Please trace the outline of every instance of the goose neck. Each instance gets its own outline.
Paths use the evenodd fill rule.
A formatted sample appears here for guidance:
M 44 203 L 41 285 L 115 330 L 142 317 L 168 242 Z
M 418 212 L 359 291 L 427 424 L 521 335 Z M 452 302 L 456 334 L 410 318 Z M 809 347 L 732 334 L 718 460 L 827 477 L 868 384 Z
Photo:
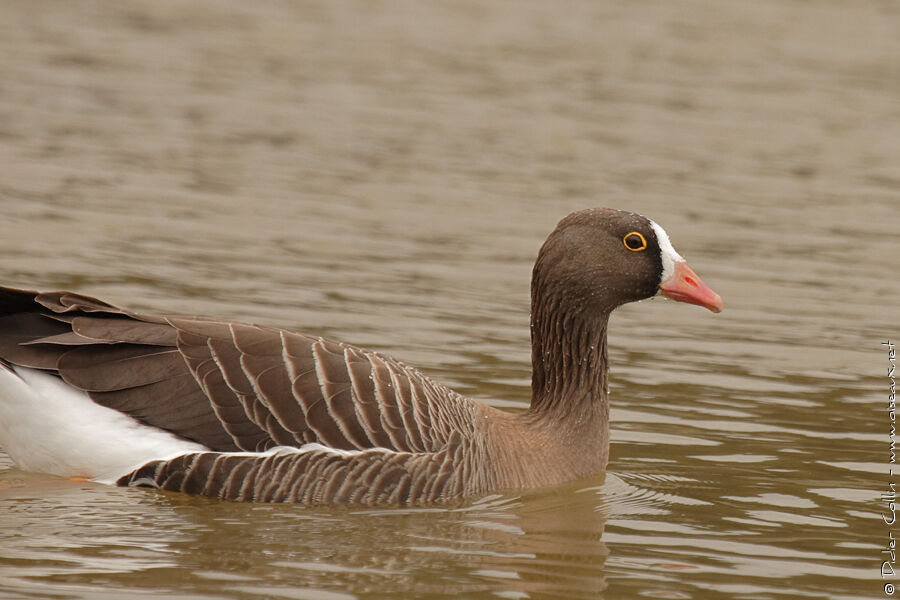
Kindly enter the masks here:
M 607 328 L 609 313 L 591 313 L 585 310 L 566 309 L 566 304 L 556 299 L 545 298 L 533 303 L 531 324 L 532 346 L 532 400 L 530 413 L 537 415 L 552 414 L 556 418 L 583 420 L 584 416 L 606 419 L 608 415 L 608 400 Z

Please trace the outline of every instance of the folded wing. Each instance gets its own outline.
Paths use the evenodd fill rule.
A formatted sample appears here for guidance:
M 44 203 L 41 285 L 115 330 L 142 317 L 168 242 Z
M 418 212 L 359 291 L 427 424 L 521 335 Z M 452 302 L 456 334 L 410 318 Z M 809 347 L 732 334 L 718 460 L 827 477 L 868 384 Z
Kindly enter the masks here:
M 474 421 L 475 404 L 431 380 L 418 371 L 382 354 L 329 340 L 266 327 L 190 317 L 144 315 L 128 312 L 90 297 L 64 292 L 41 293 L 0 288 L 0 361 L 54 372 L 70 385 L 86 391 L 95 402 L 120 411 L 140 421 L 202 444 L 216 452 L 262 452 L 274 447 L 318 444 L 335 450 L 354 451 L 378 448 L 404 453 L 435 453 L 447 445 L 453 431 L 464 434 Z

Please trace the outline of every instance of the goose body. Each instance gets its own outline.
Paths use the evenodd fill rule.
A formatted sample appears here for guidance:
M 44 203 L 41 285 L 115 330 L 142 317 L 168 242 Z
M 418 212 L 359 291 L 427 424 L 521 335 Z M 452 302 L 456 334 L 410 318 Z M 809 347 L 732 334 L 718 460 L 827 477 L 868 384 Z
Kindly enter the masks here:
M 389 356 L 344 343 L 267 327 L 197 317 L 140 315 L 81 294 L 0 288 L 0 445 L 22 469 L 121 485 L 147 486 L 238 501 L 385 504 L 427 503 L 508 490 L 550 486 L 605 470 L 609 443 L 606 329 L 610 311 L 624 303 L 661 294 L 719 312 L 722 300 L 699 280 L 673 248 L 663 228 L 640 215 L 609 209 L 592 209 L 571 214 L 560 222 L 540 250 L 532 279 L 532 405 L 527 413 L 513 414 L 470 400 Z

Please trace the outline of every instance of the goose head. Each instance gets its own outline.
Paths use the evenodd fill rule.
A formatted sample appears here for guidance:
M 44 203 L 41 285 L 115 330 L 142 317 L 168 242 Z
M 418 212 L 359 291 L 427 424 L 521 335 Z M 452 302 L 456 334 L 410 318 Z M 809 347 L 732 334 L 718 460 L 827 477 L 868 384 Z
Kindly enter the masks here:
M 589 209 L 570 214 L 560 222 L 541 248 L 533 273 L 532 303 L 550 303 L 555 309 L 584 315 L 605 315 L 622 304 L 661 295 L 676 301 L 698 305 L 717 313 L 724 307 L 721 297 L 704 284 L 675 249 L 665 231 L 660 225 L 641 215 L 612 209 Z

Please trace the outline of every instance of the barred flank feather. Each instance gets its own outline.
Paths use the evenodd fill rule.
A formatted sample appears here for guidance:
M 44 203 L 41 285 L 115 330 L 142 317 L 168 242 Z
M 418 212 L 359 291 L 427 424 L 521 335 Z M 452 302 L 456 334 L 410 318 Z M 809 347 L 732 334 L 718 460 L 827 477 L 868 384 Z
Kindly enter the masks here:
M 459 436 L 438 452 L 430 453 L 397 452 L 381 448 L 349 451 L 339 451 L 314 443 L 295 448 L 277 447 L 263 453 L 221 453 L 207 452 L 187 453 L 166 461 L 152 461 L 118 480 L 117 484 L 150 487 L 235 501 L 272 502 L 295 502 L 309 504 L 353 503 L 360 504 L 409 504 L 440 501 L 459 496 L 464 492 L 464 483 L 455 467 L 461 460 Z

